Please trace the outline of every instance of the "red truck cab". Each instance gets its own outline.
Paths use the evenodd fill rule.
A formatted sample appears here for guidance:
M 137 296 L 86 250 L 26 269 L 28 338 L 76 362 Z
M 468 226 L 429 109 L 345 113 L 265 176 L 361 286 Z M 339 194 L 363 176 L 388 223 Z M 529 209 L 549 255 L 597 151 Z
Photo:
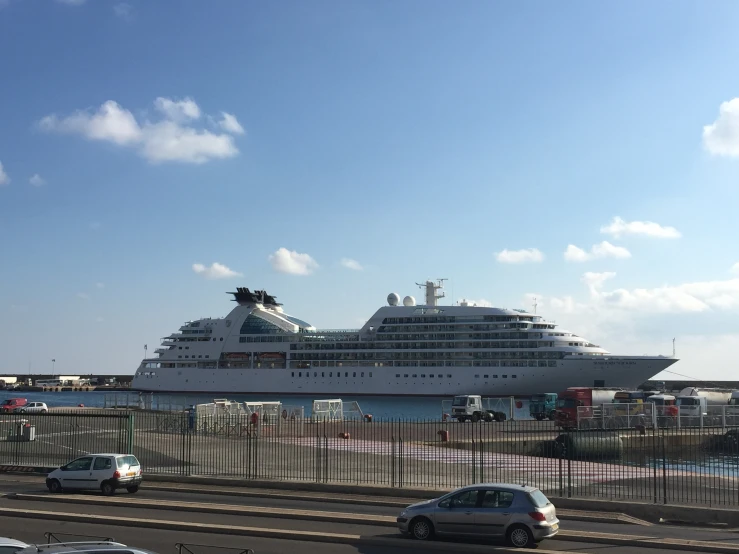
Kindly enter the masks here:
M 18 408 L 25 406 L 27 403 L 27 399 L 23 398 L 11 398 L 3 401 L 0 405 L 0 412 L 6 413 L 15 411 Z

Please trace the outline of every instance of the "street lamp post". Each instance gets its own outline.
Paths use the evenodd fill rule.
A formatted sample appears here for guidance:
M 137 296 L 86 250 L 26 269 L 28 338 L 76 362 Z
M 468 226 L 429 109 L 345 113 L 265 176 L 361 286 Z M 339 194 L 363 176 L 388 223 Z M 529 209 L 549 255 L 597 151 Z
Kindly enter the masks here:
M 52 359 L 52 378 L 55 374 L 55 359 Z

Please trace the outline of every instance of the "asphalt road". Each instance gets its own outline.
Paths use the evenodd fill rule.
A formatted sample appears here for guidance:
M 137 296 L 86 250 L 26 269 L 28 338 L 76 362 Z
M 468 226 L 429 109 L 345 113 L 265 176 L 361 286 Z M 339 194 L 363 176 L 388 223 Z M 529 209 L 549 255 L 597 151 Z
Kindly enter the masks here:
M 311 552 L 332 553 L 368 553 L 412 551 L 423 552 L 423 546 L 409 539 L 406 546 L 399 549 L 362 545 L 342 545 L 220 535 L 208 533 L 186 533 L 171 531 L 122 527 L 114 525 L 116 518 L 120 516 L 159 520 L 245 526 L 273 529 L 352 534 L 364 536 L 398 538 L 398 533 L 390 527 L 263 517 L 184 512 L 173 509 L 153 509 L 142 507 L 126 507 L 89 505 L 69 497 L 69 503 L 0 499 L 0 507 L 15 509 L 29 509 L 60 512 L 103 515 L 110 519 L 111 525 L 72 523 L 28 519 L 0 518 L 0 536 L 10 536 L 33 542 L 42 542 L 44 532 L 49 531 L 111 536 L 121 541 L 159 552 L 173 552 L 173 543 L 180 542 L 251 548 L 258 554 L 275 552 L 299 554 Z M 119 494 L 116 499 L 163 500 L 255 506 L 359 514 L 397 515 L 398 509 L 378 506 L 366 506 L 336 502 L 315 502 L 308 500 L 285 500 L 269 498 L 245 498 L 208 493 L 151 491 L 143 487 L 137 495 Z M 562 529 L 571 530 L 679 538 L 739 543 L 739 534 L 731 532 L 656 525 L 648 527 L 633 525 L 563 521 Z M 626 554 L 637 550 L 633 547 L 621 547 L 556 539 L 543 542 L 539 550 L 607 554 Z M 7 476 L 0 479 L 0 493 L 23 492 L 47 495 L 42 479 L 26 478 L 11 482 Z M 464 552 L 464 542 L 449 542 L 449 552 Z M 660 553 L 675 552 L 674 550 L 648 548 L 644 552 Z M 501 543 L 488 542 L 493 549 Z

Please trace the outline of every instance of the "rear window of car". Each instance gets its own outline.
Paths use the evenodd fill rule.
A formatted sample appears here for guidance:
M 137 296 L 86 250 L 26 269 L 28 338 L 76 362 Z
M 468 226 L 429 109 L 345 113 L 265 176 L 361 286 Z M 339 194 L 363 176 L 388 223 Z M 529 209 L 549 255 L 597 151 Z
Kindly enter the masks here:
M 138 466 L 139 463 L 136 457 L 132 455 L 128 456 L 124 456 L 117 458 L 117 468 L 121 468 L 125 466 Z
M 528 493 L 529 498 L 534 506 L 539 507 L 537 508 L 542 508 L 546 507 L 550 503 L 548 499 L 541 491 L 537 489 Z

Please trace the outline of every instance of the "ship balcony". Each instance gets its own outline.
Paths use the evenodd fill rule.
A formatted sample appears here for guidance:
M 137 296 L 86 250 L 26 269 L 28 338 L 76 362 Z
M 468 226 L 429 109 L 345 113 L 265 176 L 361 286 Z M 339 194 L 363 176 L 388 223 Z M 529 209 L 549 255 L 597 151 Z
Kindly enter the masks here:
M 168 346 L 166 347 L 176 346 L 176 344 L 174 341 L 170 340 L 165 340 L 161 342 L 161 346 Z
M 157 354 L 164 354 L 170 351 L 172 349 L 168 348 L 159 348 L 155 350 L 156 355 Z

